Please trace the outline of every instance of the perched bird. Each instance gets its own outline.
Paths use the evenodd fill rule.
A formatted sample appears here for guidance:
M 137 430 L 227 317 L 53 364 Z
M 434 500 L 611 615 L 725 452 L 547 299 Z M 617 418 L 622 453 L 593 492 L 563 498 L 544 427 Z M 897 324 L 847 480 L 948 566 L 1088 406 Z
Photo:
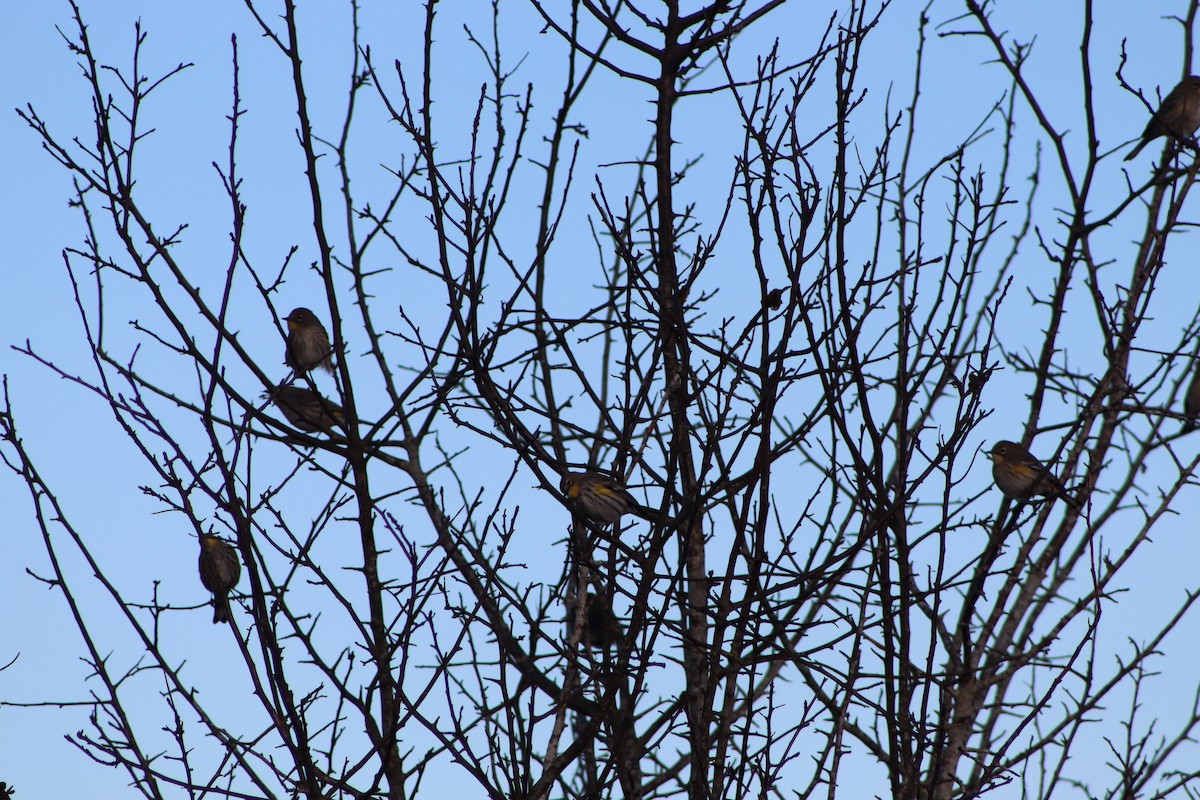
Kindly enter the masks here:
M 591 649 L 607 649 L 611 647 L 624 636 L 624 629 L 612 611 L 611 604 L 607 597 L 588 591 L 587 598 L 587 605 L 585 613 L 586 623 L 579 636 L 580 647 Z M 570 594 L 565 598 L 567 632 L 568 638 L 572 637 L 577 614 L 578 600 L 576 595 Z
M 767 307 L 772 310 L 778 310 L 782 304 L 782 299 L 785 289 L 783 288 L 776 288 L 769 291 L 767 295 L 766 302 Z
M 213 594 L 212 605 L 214 610 L 213 623 L 230 622 L 231 616 L 228 594 L 237 584 L 240 578 L 241 566 L 237 550 L 225 541 L 213 535 L 203 534 L 200 538 L 200 553 L 198 562 L 200 579 L 204 587 Z
M 1188 387 L 1184 400 L 1184 413 L 1186 417 L 1183 426 L 1183 432 L 1187 433 L 1194 429 L 1200 420 L 1200 366 Z
M 346 415 L 342 407 L 319 394 L 308 389 L 286 384 L 282 384 L 267 393 L 267 397 L 280 409 L 286 419 L 299 430 L 311 433 L 322 432 L 333 433 L 335 425 L 345 427 L 346 423 Z
M 648 520 L 655 520 L 658 515 L 656 511 L 638 503 L 622 484 L 609 476 L 593 472 L 564 472 L 560 484 L 560 489 L 575 511 L 591 521 L 599 523 L 616 523 L 625 514 L 631 513 Z
M 993 475 L 996 485 L 1007 497 L 1023 500 L 1036 496 L 1061 497 L 1071 506 L 1079 507 L 1078 501 L 1068 495 L 1061 481 L 1054 475 L 1022 445 L 1007 441 L 998 441 L 988 454 L 993 462 Z
M 1160 136 L 1168 136 L 1178 140 L 1190 139 L 1200 125 L 1200 76 L 1190 75 L 1168 93 L 1148 123 L 1137 146 L 1126 156 L 1125 161 L 1131 160 L 1152 140 Z
M 333 373 L 332 351 L 328 332 L 310 309 L 299 307 L 292 310 L 285 319 L 288 329 L 288 334 L 285 352 L 285 363 L 299 373 L 307 372 L 315 368 L 320 368 Z

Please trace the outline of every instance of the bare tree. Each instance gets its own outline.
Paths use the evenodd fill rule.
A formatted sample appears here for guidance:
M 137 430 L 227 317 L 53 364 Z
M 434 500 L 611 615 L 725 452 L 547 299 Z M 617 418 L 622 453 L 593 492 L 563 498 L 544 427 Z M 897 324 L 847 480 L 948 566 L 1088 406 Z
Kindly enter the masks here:
M 188 227 L 156 215 L 142 154 L 148 138 L 171 135 L 151 109 L 191 64 L 159 71 L 139 26 L 131 68 L 107 65 L 76 6 L 70 44 L 92 92 L 94 131 L 60 132 L 29 107 L 18 113 L 74 182 L 84 237 L 62 251 L 93 364 L 77 374 L 29 344 L 17 350 L 95 395 L 157 477 L 139 488 L 178 523 L 163 552 L 192 564 L 203 536 L 223 535 L 240 556 L 225 669 L 239 681 L 189 672 L 186 631 L 207 623 L 196 585 L 141 603 L 146 588 L 108 575 L 89 521 L 68 515 L 19 432 L 20 407 L 2 414 L 5 460 L 28 486 L 56 588 L 73 611 L 91 669 L 92 727 L 72 739 L 92 759 L 121 767 L 148 798 L 204 791 L 234 797 L 411 797 L 465 781 L 475 797 L 821 797 L 972 798 L 1015 783 L 1024 796 L 1188 797 L 1200 787 L 1182 751 L 1200 721 L 1197 705 L 1169 730 L 1138 713 L 1156 654 L 1194 605 L 1191 591 L 1106 658 L 1102 613 L 1190 480 L 1198 459 L 1180 431 L 1180 397 L 1192 376 L 1200 314 L 1181 319 L 1161 301 L 1168 247 L 1191 222 L 1185 204 L 1196 176 L 1195 141 L 1168 138 L 1155 168 L 1121 172 L 1120 152 L 1102 150 L 1094 110 L 1096 84 L 1133 86 L 1093 71 L 1091 3 L 1083 9 L 1077 104 L 1050 110 L 1029 67 L 1031 47 L 972 0 L 941 21 L 898 5 L 847 2 L 824 20 L 784 2 L 529 2 L 518 16 L 554 68 L 534 75 L 504 45 L 510 10 L 498 1 L 465 29 L 477 95 L 442 89 L 443 43 L 456 32 L 435 3 L 401 12 L 425 49 L 384 58 L 351 5 L 352 52 L 340 112 L 313 101 L 312 47 L 294 3 L 245 2 L 295 100 L 297 148 L 311 215 L 271 256 L 247 244 L 260 230 L 248 207 L 240 45 L 235 37 L 227 160 L 215 167 L 232 209 L 226 260 L 217 276 L 187 258 Z M 1007 84 L 981 119 L 929 120 L 925 106 L 945 85 L 924 66 L 929 46 L 963 44 Z M 1004 437 L 1031 448 L 1067 496 L 1002 497 L 981 449 Z M 116 652 L 78 597 L 99 587 L 119 602 L 137 653 Z M 865 65 L 883 26 L 905 27 L 917 45 L 905 79 Z M 286 342 L 295 285 L 329 334 L 306 356 Z M 600 139 L 615 96 L 649 104 L 643 139 Z M 1073 770 L 1082 741 L 1097 735 L 1110 747 L 1104 768 Z M 800 54 L 771 27 L 799 13 L 812 43 Z M 1135 248 L 1114 242 L 1113 227 L 1146 216 Z M 1190 61 L 1195 2 L 1179 20 Z M 169 749 L 143 743 L 153 724 L 168 733 Z M 153 723 L 145 698 L 164 704 L 171 724 Z M 108 332 L 131 319 L 133 347 Z M 954 141 L 931 158 L 931 130 Z M 88 563 L 86 574 L 63 567 L 65 553 Z M 1097 185 L 1123 178 L 1120 197 Z

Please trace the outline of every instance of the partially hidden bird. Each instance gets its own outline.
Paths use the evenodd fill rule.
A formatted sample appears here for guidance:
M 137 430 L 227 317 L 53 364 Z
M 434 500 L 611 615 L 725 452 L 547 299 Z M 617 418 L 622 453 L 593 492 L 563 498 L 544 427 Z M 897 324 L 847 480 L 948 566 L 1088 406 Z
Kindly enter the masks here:
M 1200 126 L 1200 76 L 1190 75 L 1168 93 L 1147 124 L 1138 145 L 1123 159 L 1129 161 L 1136 157 L 1145 146 L 1158 136 L 1167 136 L 1178 141 L 1189 140 Z
M 346 427 L 346 415 L 344 409 L 336 403 L 311 390 L 287 384 L 282 384 L 269 391 L 266 396 L 280 409 L 287 421 L 300 430 L 309 433 L 333 433 L 336 426 Z
M 585 623 L 579 634 L 579 643 L 581 647 L 592 649 L 608 649 L 618 642 L 624 635 L 624 629 L 612 610 L 611 602 L 605 597 L 589 591 L 587 595 L 587 607 L 584 613 Z M 566 620 L 568 637 L 572 637 L 578 610 L 578 598 L 573 594 L 566 597 Z
M 560 482 L 560 489 L 574 510 L 592 522 L 601 523 L 616 523 L 623 515 L 631 513 L 648 520 L 657 519 L 658 514 L 655 510 L 638 503 L 622 484 L 610 476 L 595 472 L 564 472 Z
M 1184 433 L 1192 431 L 1200 420 L 1200 366 L 1198 366 L 1184 397 L 1184 414 L 1186 418 L 1182 429 Z

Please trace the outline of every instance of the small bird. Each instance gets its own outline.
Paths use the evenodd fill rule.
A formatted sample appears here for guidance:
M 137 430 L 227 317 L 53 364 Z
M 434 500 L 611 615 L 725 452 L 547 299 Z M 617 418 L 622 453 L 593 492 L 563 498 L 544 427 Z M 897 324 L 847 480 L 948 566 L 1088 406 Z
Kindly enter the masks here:
M 1168 136 L 1178 140 L 1190 139 L 1200 125 L 1200 76 L 1190 75 L 1169 92 L 1147 124 L 1140 141 L 1124 160 L 1132 160 L 1152 140 L 1160 136 Z
M 564 472 L 560 484 L 560 489 L 570 503 L 572 508 L 590 521 L 600 523 L 617 523 L 624 514 L 631 513 L 648 520 L 655 520 L 658 516 L 656 511 L 638 503 L 623 485 L 610 476 L 593 472 Z
M 988 454 L 993 461 L 993 476 L 997 486 L 1005 496 L 1015 499 L 1026 500 L 1035 496 L 1060 497 L 1073 507 L 1079 508 L 1079 502 L 1068 495 L 1061 481 L 1054 475 L 1022 445 L 1008 441 L 997 441 Z
M 624 629 L 613 612 L 608 598 L 589 591 L 587 595 L 586 623 L 579 636 L 579 643 L 582 648 L 607 650 L 624 636 Z M 567 635 L 569 639 L 573 635 L 577 612 L 578 596 L 571 594 L 565 598 Z
M 304 373 L 319 367 L 332 374 L 333 370 L 332 352 L 328 332 L 310 309 L 299 307 L 292 310 L 285 319 L 288 329 L 288 334 L 285 352 L 285 364 L 300 373 Z
M 332 433 L 335 426 L 346 427 L 346 414 L 342 407 L 319 394 L 308 389 L 282 383 L 267 393 L 267 397 L 280 409 L 286 419 L 299 430 L 311 433 L 321 432 Z
M 1200 365 L 1197 370 L 1188 388 L 1184 398 L 1184 413 L 1186 417 L 1182 429 L 1184 433 L 1192 431 L 1200 420 Z
M 219 537 L 203 533 L 200 538 L 200 553 L 198 562 L 200 579 L 204 587 L 213 594 L 212 605 L 214 610 L 213 623 L 228 622 L 232 619 L 228 596 L 229 591 L 236 586 L 240 578 L 241 566 L 237 550 Z

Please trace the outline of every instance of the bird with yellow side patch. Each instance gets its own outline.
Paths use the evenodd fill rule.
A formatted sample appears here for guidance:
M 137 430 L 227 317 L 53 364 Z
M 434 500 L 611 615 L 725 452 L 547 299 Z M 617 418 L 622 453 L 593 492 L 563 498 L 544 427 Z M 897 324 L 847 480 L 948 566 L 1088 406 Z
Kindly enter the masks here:
M 560 484 L 560 489 L 574 510 L 592 522 L 603 523 L 617 523 L 623 515 L 631 513 L 648 520 L 655 520 L 658 516 L 656 511 L 638 503 L 623 485 L 610 476 L 594 472 L 564 472 Z
M 1009 498 L 1024 500 L 1037 496 L 1060 497 L 1073 507 L 1079 507 L 1079 502 L 1067 494 L 1067 490 L 1058 478 L 1022 445 L 1008 441 L 997 441 L 988 454 L 993 462 L 993 477 L 998 488 Z

